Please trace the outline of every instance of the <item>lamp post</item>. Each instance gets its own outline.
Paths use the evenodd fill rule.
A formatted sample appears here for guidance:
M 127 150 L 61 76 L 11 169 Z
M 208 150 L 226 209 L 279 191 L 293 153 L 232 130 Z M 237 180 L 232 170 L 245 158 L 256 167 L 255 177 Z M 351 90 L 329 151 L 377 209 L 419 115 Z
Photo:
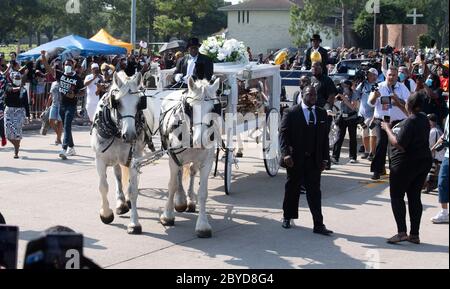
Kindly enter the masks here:
M 138 0 L 132 0 L 131 15 L 131 42 L 133 49 L 134 49 L 136 41 L 136 1 Z

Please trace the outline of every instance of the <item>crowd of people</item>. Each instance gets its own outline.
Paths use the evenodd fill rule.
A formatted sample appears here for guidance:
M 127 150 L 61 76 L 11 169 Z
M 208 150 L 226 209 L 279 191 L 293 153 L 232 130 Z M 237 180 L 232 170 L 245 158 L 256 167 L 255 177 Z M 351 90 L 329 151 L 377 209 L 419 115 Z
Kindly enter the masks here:
M 289 228 L 291 220 L 298 217 L 299 194 L 306 189 L 308 200 L 313 216 L 316 233 L 328 235 L 333 233 L 324 226 L 321 210 L 320 176 L 323 170 L 340 164 L 342 148 L 347 131 L 350 139 L 349 148 L 350 163 L 358 163 L 358 145 L 357 132 L 359 126 L 363 135 L 359 152 L 362 158 L 371 161 L 372 180 L 376 181 L 387 174 L 386 160 L 389 155 L 392 209 L 398 225 L 398 234 L 389 239 L 390 244 L 407 240 L 419 244 L 419 230 L 422 207 L 420 198 L 422 190 L 428 192 L 438 187 L 442 210 L 432 221 L 436 223 L 448 222 L 448 104 L 445 98 L 448 93 L 448 53 L 434 49 L 422 50 L 412 47 L 397 49 L 388 46 L 378 51 L 364 52 L 360 49 L 326 49 L 320 46 L 321 40 L 319 34 L 311 37 L 311 47 L 282 63 L 283 68 L 310 70 L 312 77 L 303 76 L 299 83 L 300 90 L 294 97 L 294 108 L 290 109 L 284 118 L 281 131 L 283 164 L 288 170 L 288 179 L 285 198 L 283 227 Z M 35 83 L 41 80 L 52 83 L 47 103 L 50 123 L 56 134 L 55 144 L 63 147 L 58 156 L 63 159 L 76 155 L 75 144 L 72 133 L 72 123 L 78 112 L 78 99 L 86 94 L 85 110 L 92 123 L 99 100 L 111 85 L 114 72 L 123 71 L 130 77 L 139 72 L 143 74 L 143 85 L 148 88 L 155 88 L 157 70 L 174 68 L 183 82 L 195 73 L 202 78 L 210 79 L 212 75 L 212 62 L 205 56 L 198 53 L 200 42 L 195 38 L 188 44 L 189 52 L 186 56 L 181 52 L 168 52 L 156 59 L 150 51 L 145 55 L 142 50 L 126 56 L 58 57 L 47 51 L 42 51 L 38 60 L 19 63 L 16 53 L 11 53 L 9 63 L 5 63 L 5 56 L 0 56 L 0 129 L 2 147 L 9 140 L 14 147 L 14 158 L 18 159 L 24 122 L 30 115 L 26 83 Z M 357 76 L 342 80 L 337 87 L 328 74 L 338 62 L 346 59 L 366 59 L 369 63 Z M 405 221 L 406 209 L 404 199 L 405 193 L 408 197 L 411 220 L 411 233 L 407 234 Z M 334 124 L 338 129 L 336 140 L 330 151 L 328 136 Z M 306 125 L 301 134 L 291 131 L 296 122 L 303 119 Z M 274 55 L 258 55 L 257 63 L 270 62 Z M 249 58 L 254 60 L 249 47 Z M 318 142 L 306 142 L 310 138 Z M 335 107 L 339 112 L 336 116 Z
M 357 130 L 360 126 L 362 134 L 361 158 L 371 161 L 372 180 L 377 181 L 387 174 L 386 163 L 388 158 L 390 173 L 389 179 L 392 208 L 399 232 L 387 242 L 394 243 L 405 241 L 420 244 L 419 231 L 422 212 L 421 193 L 438 189 L 442 210 L 432 219 L 432 223 L 448 223 L 448 68 L 448 51 L 444 53 L 434 48 L 427 50 L 416 50 L 412 47 L 399 50 L 388 46 L 376 52 L 363 53 L 358 49 L 342 49 L 326 50 L 320 46 L 321 40 L 319 34 L 311 37 L 311 47 L 305 51 L 305 57 L 300 58 L 298 53 L 290 66 L 311 71 L 312 77 L 302 76 L 299 83 L 300 90 L 294 96 L 293 106 L 284 116 L 281 131 L 283 165 L 287 168 L 288 176 L 285 195 L 283 228 L 289 229 L 292 219 L 297 219 L 299 196 L 305 186 L 308 201 L 314 221 L 314 232 L 327 235 L 333 233 L 324 226 L 320 206 L 320 172 L 340 163 L 341 149 L 348 130 L 349 136 L 349 164 L 358 162 L 358 151 Z M 367 59 L 369 64 L 359 68 L 359 72 L 341 80 L 337 87 L 328 74 L 333 66 L 342 59 Z M 329 153 L 324 153 L 323 146 L 329 146 L 329 141 L 319 138 L 322 134 L 324 124 L 329 133 L 333 124 L 337 127 L 337 137 Z M 407 233 L 405 195 L 407 196 L 412 230 Z M 319 121 L 318 116 L 328 111 L 328 119 Z M 310 99 L 313 94 L 314 102 Z

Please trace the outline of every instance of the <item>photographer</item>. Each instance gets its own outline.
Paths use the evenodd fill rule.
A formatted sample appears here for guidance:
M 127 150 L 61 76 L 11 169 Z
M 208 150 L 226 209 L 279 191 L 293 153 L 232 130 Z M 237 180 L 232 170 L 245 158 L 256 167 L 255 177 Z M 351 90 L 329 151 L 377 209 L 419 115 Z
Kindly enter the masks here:
M 350 148 L 349 153 L 350 163 L 357 163 L 357 130 L 358 112 L 359 102 L 357 98 L 357 94 L 353 92 L 352 87 L 352 83 L 349 79 L 341 82 L 338 92 L 335 99 L 340 102 L 340 116 L 339 116 L 336 124 L 338 125 L 339 129 L 338 139 L 333 149 L 333 153 L 332 162 L 335 164 L 339 164 L 341 149 L 347 130 L 348 130 L 350 137 Z
M 386 241 L 392 244 L 407 241 L 420 245 L 419 231 L 423 208 L 421 200 L 421 190 L 432 163 L 432 158 L 429 146 L 430 125 L 426 115 L 422 113 L 425 100 L 425 93 L 421 92 L 416 92 L 407 99 L 406 109 L 408 114 L 408 118 L 392 128 L 390 123 L 383 121 L 381 125 L 391 143 L 390 186 L 391 205 L 397 225 L 398 233 Z M 411 226 L 410 235 L 407 234 L 406 216 L 405 193 L 407 196 Z
M 359 115 L 364 118 L 363 133 L 363 141 L 365 152 L 361 159 L 369 159 L 371 162 L 375 154 L 376 142 L 377 138 L 374 129 L 369 128 L 370 124 L 372 121 L 374 114 L 374 108 L 368 104 L 369 97 L 370 93 L 375 91 L 378 87 L 377 83 L 378 73 L 377 69 L 373 68 L 370 68 L 367 73 L 366 79 L 356 88 L 356 97 L 360 100 Z
M 406 118 L 405 102 L 411 94 L 404 84 L 398 82 L 398 69 L 392 66 L 387 72 L 387 80 L 379 84 L 379 90 L 370 94 L 368 104 L 375 108 L 373 122 L 371 126 L 374 128 L 377 136 L 377 144 L 375 154 L 371 166 L 371 172 L 373 173 L 372 180 L 379 180 L 385 172 L 386 157 L 387 153 L 388 141 L 387 135 L 385 131 L 381 129 L 381 123 L 384 121 L 391 124 L 394 126 Z
M 439 139 L 435 146 L 434 145 L 433 151 L 439 151 L 445 150 L 445 155 L 440 170 L 438 181 L 439 202 L 441 205 L 442 209 L 436 216 L 431 219 L 432 222 L 436 224 L 448 223 L 449 221 L 448 209 L 449 195 L 449 119 L 448 117 L 445 123 L 445 128 L 443 136 Z

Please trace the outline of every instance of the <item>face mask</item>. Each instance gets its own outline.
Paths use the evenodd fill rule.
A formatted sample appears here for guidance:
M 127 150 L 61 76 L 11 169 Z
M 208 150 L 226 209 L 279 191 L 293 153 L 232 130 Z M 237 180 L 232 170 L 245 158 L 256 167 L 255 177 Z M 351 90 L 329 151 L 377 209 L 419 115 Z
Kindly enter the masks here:
M 140 64 L 142 66 L 146 65 L 145 64 L 145 62 L 141 61 Z
M 431 87 L 433 84 L 433 80 L 431 79 L 427 79 L 425 83 L 428 87 Z
M 406 74 L 402 73 L 399 73 L 399 78 L 400 82 L 404 82 L 406 79 Z
M 423 75 L 424 71 L 423 68 L 419 68 L 418 73 L 419 75 Z
M 114 72 L 112 70 L 108 70 L 108 75 L 111 75 L 109 76 L 113 75 Z
M 13 85 L 16 86 L 21 86 L 22 82 L 21 79 L 14 79 L 13 81 Z
M 72 72 L 72 66 L 65 66 L 65 74 L 71 74 Z

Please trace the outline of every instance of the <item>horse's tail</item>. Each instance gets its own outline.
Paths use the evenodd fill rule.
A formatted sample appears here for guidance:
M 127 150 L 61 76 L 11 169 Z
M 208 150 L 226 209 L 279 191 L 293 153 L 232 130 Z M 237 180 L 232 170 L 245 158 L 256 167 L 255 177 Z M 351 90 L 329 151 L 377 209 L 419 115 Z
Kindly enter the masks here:
M 128 192 L 128 189 L 130 177 L 129 172 L 129 168 L 121 165 L 122 184 L 122 188 L 123 192 Z

